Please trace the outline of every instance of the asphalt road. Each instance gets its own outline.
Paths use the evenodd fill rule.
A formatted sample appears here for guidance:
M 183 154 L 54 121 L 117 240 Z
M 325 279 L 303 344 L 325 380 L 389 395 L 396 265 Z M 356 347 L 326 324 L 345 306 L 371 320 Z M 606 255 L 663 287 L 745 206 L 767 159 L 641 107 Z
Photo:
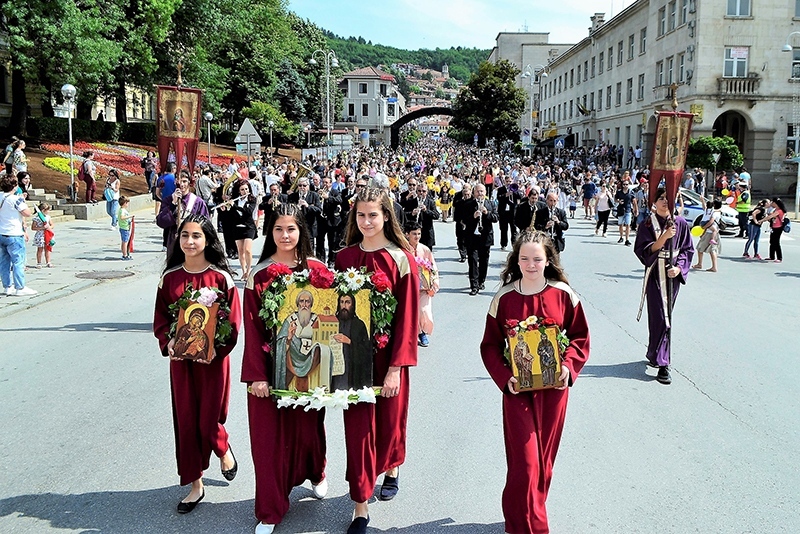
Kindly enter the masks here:
M 785 261 L 781 264 L 755 263 L 739 259 L 744 241 L 726 237 L 719 273 L 693 272 L 678 299 L 675 315 L 673 385 L 661 386 L 645 366 L 646 322 L 635 321 L 643 272 L 631 249 L 594 235 L 586 221 L 574 220 L 562 259 L 586 309 L 592 332 L 592 356 L 572 390 L 567 421 L 548 503 L 553 533 L 800 533 L 800 424 L 800 397 L 794 370 L 798 342 L 796 297 L 800 283 L 800 248 L 794 240 L 784 238 Z M 0 320 L 0 444 L 4 453 L 0 490 L 0 533 L 97 532 L 109 533 L 253 532 L 253 482 L 243 384 L 234 383 L 227 427 L 241 467 L 232 484 L 222 478 L 215 459 L 206 475 L 206 499 L 191 515 L 178 517 L 173 508 L 188 490 L 177 487 L 166 360 L 160 356 L 150 326 L 160 263 L 154 258 L 135 267 L 136 277 L 107 282 L 10 315 Z M 488 378 L 478 352 L 485 316 L 505 253 L 493 249 L 488 291 L 474 298 L 467 295 L 466 265 L 457 263 L 451 224 L 437 223 L 437 254 L 444 289 L 434 300 L 436 327 L 429 349 L 421 349 L 419 366 L 412 371 L 408 458 L 401 472 L 401 492 L 392 503 L 372 503 L 370 533 L 502 534 L 504 524 L 499 502 L 505 474 L 499 392 Z M 309 483 L 294 490 L 290 511 L 276 533 L 345 532 L 352 509 L 345 480 L 341 412 L 327 413 L 329 496 L 321 502 L 312 498 Z M 232 356 L 233 377 L 239 377 L 241 347 Z

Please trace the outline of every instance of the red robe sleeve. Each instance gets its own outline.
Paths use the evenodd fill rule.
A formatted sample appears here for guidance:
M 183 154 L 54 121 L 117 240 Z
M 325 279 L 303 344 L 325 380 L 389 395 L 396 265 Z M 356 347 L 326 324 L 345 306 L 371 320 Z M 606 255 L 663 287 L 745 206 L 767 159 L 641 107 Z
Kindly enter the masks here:
M 508 382 L 513 375 L 512 371 L 506 360 L 504 353 L 506 346 L 506 337 L 499 317 L 494 315 L 491 312 L 487 314 L 483 339 L 480 346 L 480 350 L 484 365 L 492 379 L 501 391 L 508 392 L 507 386 Z
M 407 273 L 398 276 L 398 280 L 392 291 L 398 303 L 395 311 L 392 328 L 392 348 L 389 366 L 417 366 L 418 352 L 419 292 L 419 283 L 418 272 L 416 268 L 416 262 L 411 254 L 404 251 L 407 258 L 409 268 Z

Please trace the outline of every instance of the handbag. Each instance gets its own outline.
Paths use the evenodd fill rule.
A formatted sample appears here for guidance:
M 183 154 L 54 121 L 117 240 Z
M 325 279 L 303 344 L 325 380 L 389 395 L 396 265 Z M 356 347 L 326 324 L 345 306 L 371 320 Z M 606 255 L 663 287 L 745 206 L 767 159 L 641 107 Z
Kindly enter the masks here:
M 115 199 L 114 198 L 115 193 L 114 189 L 110 187 L 106 187 L 104 190 L 103 194 L 106 201 L 111 202 Z

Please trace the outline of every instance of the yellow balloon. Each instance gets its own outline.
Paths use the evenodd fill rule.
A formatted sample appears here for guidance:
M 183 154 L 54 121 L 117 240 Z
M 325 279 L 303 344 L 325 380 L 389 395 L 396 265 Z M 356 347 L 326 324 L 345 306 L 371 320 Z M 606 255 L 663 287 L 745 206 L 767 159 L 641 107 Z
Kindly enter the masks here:
M 703 235 L 704 231 L 703 227 L 701 226 L 694 226 L 691 230 L 691 234 L 696 237 L 699 237 Z
M 721 192 L 723 196 L 728 196 L 730 193 L 731 192 L 727 189 L 723 189 Z

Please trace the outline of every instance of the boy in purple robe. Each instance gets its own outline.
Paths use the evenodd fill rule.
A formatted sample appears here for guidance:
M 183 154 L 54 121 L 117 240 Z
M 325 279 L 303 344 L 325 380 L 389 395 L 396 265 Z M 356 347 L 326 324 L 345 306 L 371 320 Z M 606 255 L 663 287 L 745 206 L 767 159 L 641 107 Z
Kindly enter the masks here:
M 661 384 L 671 384 L 671 379 L 669 370 L 671 351 L 671 325 L 672 311 L 681 285 L 686 283 L 694 251 L 689 224 L 681 217 L 672 215 L 665 189 L 660 187 L 656 194 L 656 199 L 651 215 L 640 225 L 635 242 L 635 253 L 646 269 L 642 295 L 637 320 L 640 319 L 644 301 L 646 298 L 648 311 L 649 339 L 646 357 L 650 365 L 659 368 L 657 379 Z

